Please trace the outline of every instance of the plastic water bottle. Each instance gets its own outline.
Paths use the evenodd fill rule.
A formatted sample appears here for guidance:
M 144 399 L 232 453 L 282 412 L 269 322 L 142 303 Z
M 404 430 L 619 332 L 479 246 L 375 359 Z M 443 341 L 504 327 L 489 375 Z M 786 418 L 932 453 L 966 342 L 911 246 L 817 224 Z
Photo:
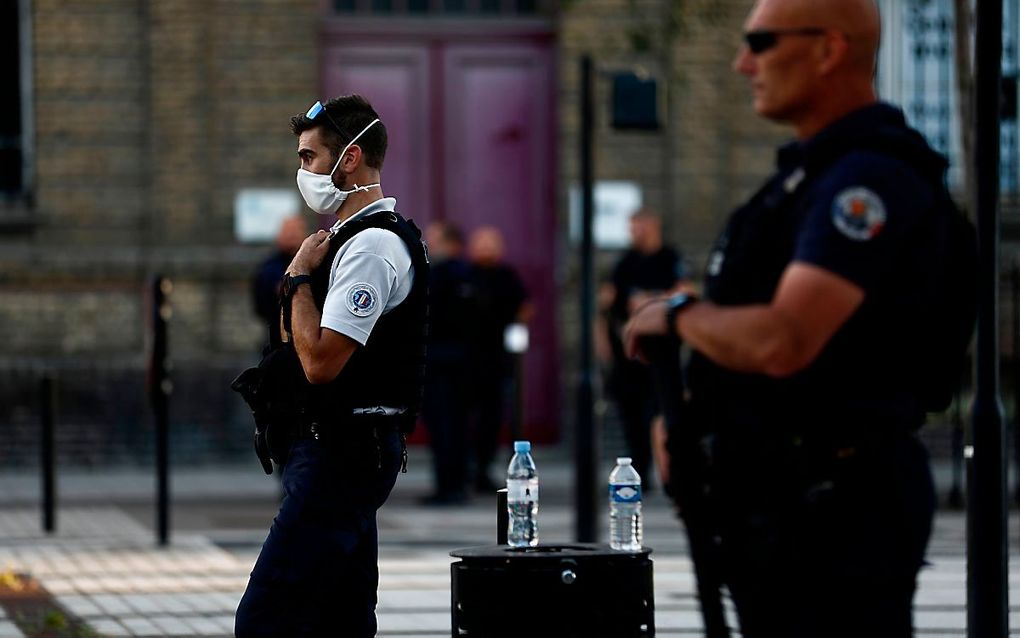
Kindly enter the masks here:
M 609 477 L 610 533 L 610 545 L 613 550 L 639 551 L 642 546 L 643 526 L 641 508 L 641 478 L 632 465 L 632 459 L 628 457 L 620 457 Z
M 536 467 L 530 453 L 531 446 L 529 441 L 514 441 L 514 454 L 508 467 L 507 478 L 508 536 L 508 545 L 514 547 L 533 547 L 538 545 L 538 523 L 537 519 L 539 490 Z

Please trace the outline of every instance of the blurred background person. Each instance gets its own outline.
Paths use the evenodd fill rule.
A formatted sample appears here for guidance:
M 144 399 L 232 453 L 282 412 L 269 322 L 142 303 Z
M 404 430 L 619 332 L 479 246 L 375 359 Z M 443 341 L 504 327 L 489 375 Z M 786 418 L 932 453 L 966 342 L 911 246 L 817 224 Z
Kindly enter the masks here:
M 502 234 L 496 227 L 484 226 L 477 229 L 471 234 L 468 247 L 475 304 L 471 375 L 472 401 L 471 408 L 475 439 L 474 488 L 480 492 L 491 492 L 498 488 L 487 473 L 498 447 L 498 438 L 505 411 L 506 392 L 513 374 L 513 358 L 504 348 L 504 332 L 511 323 L 527 323 L 533 312 L 527 293 L 517 272 L 504 261 L 505 247 Z
M 308 233 L 304 220 L 297 216 L 293 216 L 283 219 L 275 241 L 276 251 L 259 265 L 252 280 L 252 293 L 255 313 L 263 324 L 269 326 L 268 340 L 279 342 L 280 320 L 279 294 L 282 278 L 288 266 Z
M 661 411 L 649 367 L 625 356 L 621 330 L 634 311 L 648 301 L 664 292 L 676 290 L 685 282 L 685 270 L 680 253 L 663 242 L 660 217 L 651 209 L 646 207 L 637 210 L 630 219 L 630 246 L 615 265 L 609 283 L 603 285 L 599 296 L 605 318 L 605 332 L 609 345 L 610 369 L 607 381 L 607 390 L 617 404 L 629 454 L 647 489 L 652 485 L 650 470 L 652 458 L 651 438 L 653 421 L 661 420 Z
M 437 221 L 426 227 L 425 236 L 432 265 L 430 272 L 430 323 L 426 370 L 425 391 L 422 416 L 429 433 L 434 467 L 434 492 L 422 500 L 427 505 L 453 505 L 466 502 L 468 498 L 467 486 L 469 457 L 467 424 L 472 337 L 475 298 L 470 266 L 463 256 L 464 248 L 463 235 L 458 227 L 446 221 Z

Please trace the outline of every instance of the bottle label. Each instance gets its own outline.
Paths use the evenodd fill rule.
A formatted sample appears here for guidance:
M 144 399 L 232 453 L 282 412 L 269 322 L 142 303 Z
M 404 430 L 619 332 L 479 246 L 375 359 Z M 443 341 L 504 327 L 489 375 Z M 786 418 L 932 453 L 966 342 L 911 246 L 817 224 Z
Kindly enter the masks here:
M 521 503 L 525 502 L 538 501 L 539 491 L 537 480 L 508 480 L 507 485 L 508 492 L 507 497 L 508 503 Z
M 637 503 L 641 502 L 641 484 L 609 484 L 609 491 L 610 501 L 618 503 Z

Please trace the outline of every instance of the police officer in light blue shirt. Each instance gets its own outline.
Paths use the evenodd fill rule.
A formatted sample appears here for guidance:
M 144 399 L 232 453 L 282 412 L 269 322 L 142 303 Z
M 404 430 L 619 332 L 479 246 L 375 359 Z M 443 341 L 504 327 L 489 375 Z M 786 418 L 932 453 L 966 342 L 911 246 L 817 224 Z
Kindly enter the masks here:
M 945 408 L 957 345 L 969 335 L 968 311 L 961 314 L 962 340 L 953 328 L 959 310 L 971 307 L 965 292 L 948 284 L 959 244 L 973 236 L 944 189 L 945 163 L 904 120 L 901 111 L 877 101 L 872 82 L 881 24 L 873 0 L 759 0 L 751 13 L 735 68 L 750 80 L 758 114 L 793 126 L 797 140 L 779 150 L 777 174 L 731 217 L 708 262 L 704 300 L 682 293 L 647 305 L 627 326 L 628 348 L 640 357 L 643 337 L 673 333 L 691 346 L 689 419 L 709 434 L 710 475 L 704 477 L 713 507 L 726 582 L 736 606 L 744 637 L 812 637 L 911 636 L 912 600 L 933 517 L 934 495 L 926 451 L 915 436 L 928 410 Z
M 267 440 L 273 459 L 282 467 L 284 496 L 236 614 L 236 636 L 375 636 L 378 576 L 376 512 L 387 498 L 402 466 L 406 469 L 405 436 L 414 425 L 422 391 L 428 263 L 418 228 L 395 212 L 396 201 L 383 195 L 379 178 L 387 144 L 386 129 L 367 100 L 353 94 L 314 105 L 306 114 L 291 118 L 292 131 L 298 138 L 298 187 L 310 209 L 336 218 L 334 226 L 307 237 L 287 269 L 281 301 L 281 337 L 260 364 L 272 414 Z

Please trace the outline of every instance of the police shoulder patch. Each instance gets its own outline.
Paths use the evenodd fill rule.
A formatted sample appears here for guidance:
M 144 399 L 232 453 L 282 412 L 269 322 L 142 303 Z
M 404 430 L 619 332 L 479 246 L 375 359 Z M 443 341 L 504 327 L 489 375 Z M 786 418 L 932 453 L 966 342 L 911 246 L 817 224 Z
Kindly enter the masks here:
M 845 236 L 856 241 L 866 241 L 872 239 L 880 233 L 886 222 L 886 210 L 882 199 L 873 191 L 865 187 L 857 186 L 841 190 L 834 198 L 831 213 L 834 226 Z
M 375 287 L 366 282 L 353 284 L 348 290 L 346 296 L 346 307 L 353 314 L 360 317 L 365 317 L 371 315 L 376 309 L 379 297 L 378 292 Z

